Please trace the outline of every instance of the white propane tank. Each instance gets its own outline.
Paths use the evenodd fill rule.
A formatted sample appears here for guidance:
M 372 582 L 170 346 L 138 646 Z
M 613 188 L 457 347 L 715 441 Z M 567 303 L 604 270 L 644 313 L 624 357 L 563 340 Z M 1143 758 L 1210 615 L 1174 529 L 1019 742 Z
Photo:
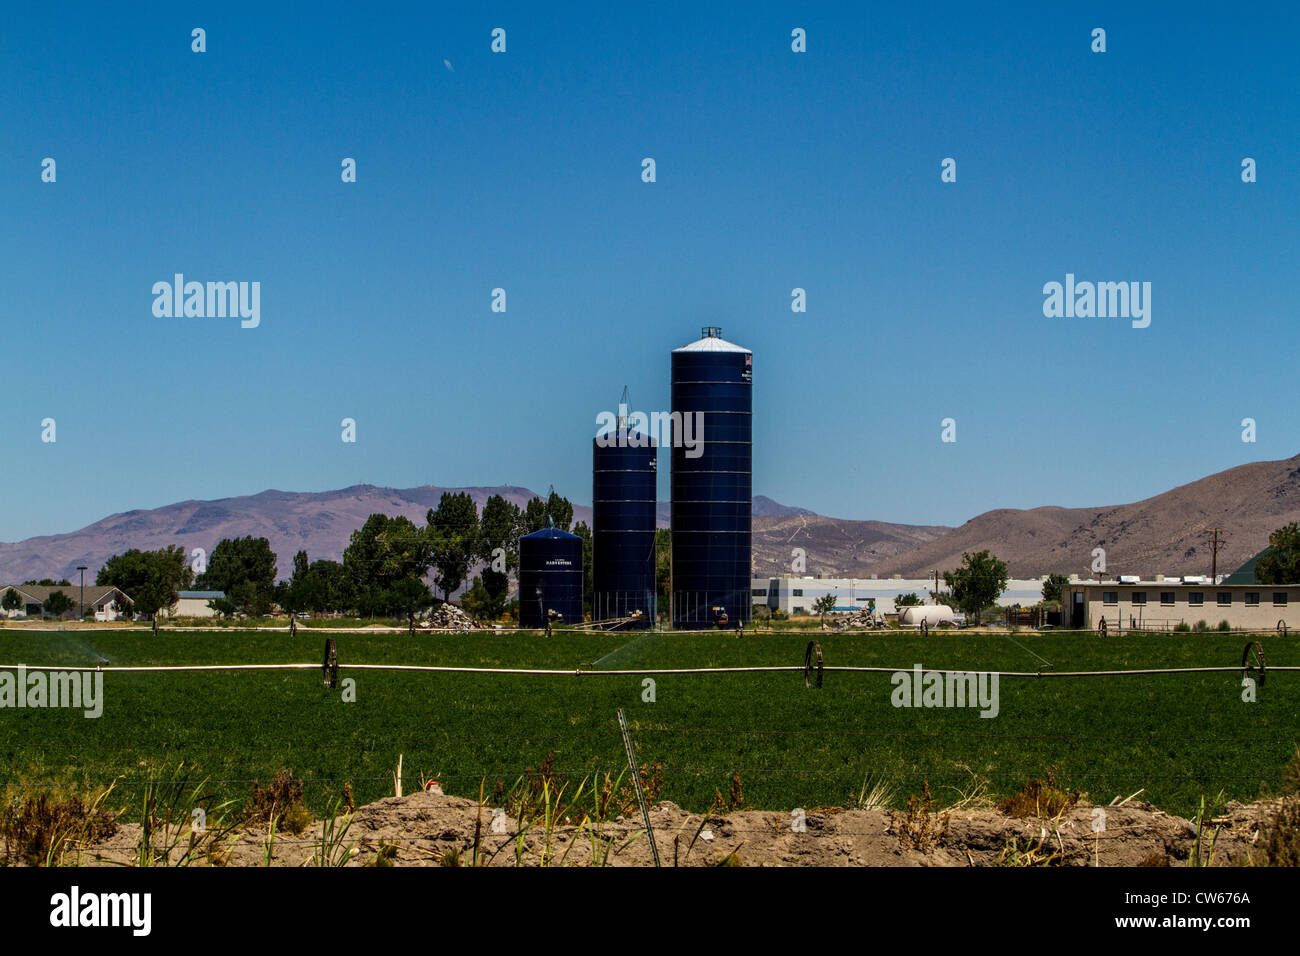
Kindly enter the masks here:
M 899 612 L 899 625 L 904 626 L 920 626 L 923 622 L 932 627 L 941 624 L 954 624 L 954 613 L 951 607 L 940 605 L 920 605 L 901 608 Z

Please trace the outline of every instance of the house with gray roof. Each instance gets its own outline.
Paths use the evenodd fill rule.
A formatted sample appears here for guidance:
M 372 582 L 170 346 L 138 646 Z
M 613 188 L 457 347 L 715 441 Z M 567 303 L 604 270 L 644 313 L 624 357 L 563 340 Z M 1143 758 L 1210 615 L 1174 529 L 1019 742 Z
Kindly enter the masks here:
M 0 586 L 0 600 L 11 590 L 17 593 L 23 605 L 15 610 L 0 609 L 0 614 L 9 619 L 30 618 L 41 618 L 46 614 L 45 606 L 51 594 L 60 591 L 73 602 L 71 608 L 60 616 L 76 618 L 81 605 L 83 590 L 80 585 L 45 585 L 12 584 Z M 130 597 L 116 587 L 87 584 L 84 588 L 84 608 L 93 609 L 95 621 L 113 621 L 121 619 L 134 603 Z

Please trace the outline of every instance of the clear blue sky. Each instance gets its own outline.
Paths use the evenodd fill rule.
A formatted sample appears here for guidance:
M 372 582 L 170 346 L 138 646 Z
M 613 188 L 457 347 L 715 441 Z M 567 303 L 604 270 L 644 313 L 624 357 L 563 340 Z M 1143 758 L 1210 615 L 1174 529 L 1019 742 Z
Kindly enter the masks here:
M 266 490 L 324 490 L 361 482 L 392 486 L 520 484 L 590 502 L 590 441 L 597 412 L 614 407 L 625 383 L 637 409 L 667 406 L 670 351 L 712 323 L 755 353 L 755 492 L 840 517 L 957 524 L 988 508 L 1108 504 L 1137 499 L 1226 467 L 1300 451 L 1296 396 L 1300 77 L 1295 6 L 1118 4 L 906 5 L 713 4 L 409 6 L 156 5 L 10 8 L 0 44 L 0 251 L 5 359 L 1 372 L 0 540 L 71 530 L 113 512 Z M 191 279 L 260 281 L 261 327 L 241 330 L 237 319 L 155 318 L 151 286 L 178 271 Z M 1070 273 L 1082 280 L 1152 282 L 1152 320 L 1044 318 L 1042 285 Z M 807 314 L 790 312 L 792 288 L 807 289 Z M 957 183 L 940 183 L 942 158 L 957 159 Z M 207 53 L 191 53 L 191 28 L 207 29 Z M 792 28 L 806 28 L 808 53 L 790 52 Z M 357 444 L 339 441 L 343 417 L 357 420 Z M 358 182 L 340 182 L 342 158 L 357 159 Z M 1245 156 L 1258 160 L 1258 183 L 1240 182 Z M 1107 53 L 1090 52 L 1092 28 L 1107 29 Z M 940 442 L 942 418 L 957 419 L 957 443 Z M 506 288 L 508 312 L 490 312 L 490 291 Z M 1258 443 L 1241 442 L 1242 418 L 1257 419 Z M 492 28 L 507 30 L 507 53 L 489 51 Z M 656 159 L 658 182 L 641 182 L 642 157 Z M 40 182 L 45 156 L 57 160 L 57 183 Z M 45 417 L 57 420 L 57 443 L 40 442 Z

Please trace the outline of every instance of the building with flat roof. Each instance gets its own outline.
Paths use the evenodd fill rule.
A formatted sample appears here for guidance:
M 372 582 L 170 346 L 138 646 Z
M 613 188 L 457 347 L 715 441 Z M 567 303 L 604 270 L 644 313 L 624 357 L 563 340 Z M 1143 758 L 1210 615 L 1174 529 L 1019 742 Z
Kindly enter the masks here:
M 1116 580 L 1088 580 L 1070 581 L 1062 587 L 1063 626 L 1076 629 L 1098 629 L 1104 619 L 1108 630 L 1121 629 L 1171 630 L 1182 623 L 1193 627 L 1201 621 L 1213 629 L 1225 620 L 1231 628 L 1257 631 L 1278 629 L 1283 624 L 1288 630 L 1300 626 L 1300 585 L 1235 584 L 1225 580 L 1216 583 L 1208 577 L 1162 578 L 1144 581 L 1134 577 L 1122 576 Z
M 771 578 L 753 578 L 751 582 L 751 604 L 767 606 L 772 611 L 779 610 L 788 615 L 811 614 L 815 601 L 829 594 L 837 596 L 835 612 L 861 611 L 874 599 L 876 611 L 887 614 L 896 613 L 895 597 L 915 592 L 925 604 L 931 603 L 930 594 L 934 587 L 934 578 L 913 579 L 909 578 L 835 578 L 783 576 Z M 1046 578 L 1009 579 L 1007 587 L 997 602 L 1002 607 L 1033 605 L 1042 600 L 1042 588 Z M 944 590 L 941 578 L 940 589 Z
M 159 612 L 159 617 L 189 617 L 204 618 L 217 616 L 218 612 L 209 606 L 209 601 L 226 598 L 225 592 L 212 590 L 203 591 L 193 590 L 179 591 L 177 602 L 170 609 L 164 609 Z

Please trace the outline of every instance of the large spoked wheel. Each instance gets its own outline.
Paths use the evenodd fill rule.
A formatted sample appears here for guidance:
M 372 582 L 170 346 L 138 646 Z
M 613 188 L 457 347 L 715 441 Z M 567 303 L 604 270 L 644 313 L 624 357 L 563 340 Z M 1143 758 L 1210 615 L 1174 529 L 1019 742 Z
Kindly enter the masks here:
M 816 641 L 810 641 L 806 649 L 804 665 L 805 683 L 806 688 L 816 687 L 821 689 L 823 682 L 823 654 L 821 644 Z
M 336 689 L 338 677 L 338 664 L 336 644 L 334 638 L 326 638 L 323 666 L 323 684 L 331 690 Z
M 1242 675 L 1243 679 L 1254 676 L 1257 685 L 1263 687 L 1266 672 L 1264 652 L 1261 644 L 1255 640 L 1246 644 L 1242 656 Z
M 1107 621 L 1103 618 L 1098 625 L 1098 632 L 1100 636 L 1106 636 L 1107 632 Z

